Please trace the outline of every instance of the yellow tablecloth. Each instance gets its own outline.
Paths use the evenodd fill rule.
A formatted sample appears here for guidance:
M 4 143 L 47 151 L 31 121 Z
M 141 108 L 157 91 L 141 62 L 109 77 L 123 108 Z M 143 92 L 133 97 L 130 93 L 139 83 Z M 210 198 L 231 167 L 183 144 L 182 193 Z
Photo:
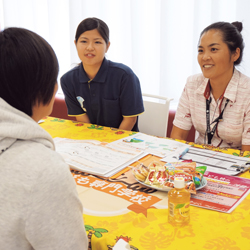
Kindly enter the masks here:
M 111 249 L 119 238 L 122 238 L 129 242 L 131 249 L 147 250 L 178 249 L 188 249 L 196 250 L 200 249 L 221 250 L 245 250 L 250 249 L 250 195 L 248 195 L 238 207 L 233 212 L 229 214 L 213 211 L 192 206 L 190 210 L 191 216 L 191 220 L 189 225 L 181 228 L 174 227 L 168 223 L 167 196 L 166 192 L 146 193 L 144 195 L 140 185 L 127 181 L 132 179 L 129 172 L 126 173 L 115 180 L 110 180 L 103 178 L 94 177 L 80 172 L 75 171 L 72 173 L 76 181 L 79 195 L 84 207 L 84 220 L 89 239 L 91 239 L 93 250 L 98 250 Z M 40 126 L 50 133 L 52 137 L 59 137 L 75 139 L 93 139 L 105 142 L 110 142 L 130 135 L 134 132 L 123 131 L 116 129 L 64 120 L 56 118 L 48 117 Z M 134 189 L 129 191 L 136 193 L 137 200 L 132 200 L 125 183 L 132 183 L 127 186 Z M 241 151 L 233 150 L 222 151 L 226 153 L 241 155 Z M 250 172 L 245 172 L 239 176 L 250 179 Z M 244 156 L 248 156 L 248 152 L 244 152 Z M 123 190 L 123 194 L 115 192 L 119 191 Z

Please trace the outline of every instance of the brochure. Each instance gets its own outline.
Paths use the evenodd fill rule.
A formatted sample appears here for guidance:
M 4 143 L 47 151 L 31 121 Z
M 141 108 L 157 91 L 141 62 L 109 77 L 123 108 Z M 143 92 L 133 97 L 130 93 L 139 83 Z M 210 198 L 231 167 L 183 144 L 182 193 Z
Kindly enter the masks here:
M 204 176 L 207 180 L 207 185 L 194 195 L 192 194 L 190 202 L 191 205 L 227 213 L 231 213 L 250 192 L 250 179 L 243 178 L 239 177 L 224 175 L 206 171 Z

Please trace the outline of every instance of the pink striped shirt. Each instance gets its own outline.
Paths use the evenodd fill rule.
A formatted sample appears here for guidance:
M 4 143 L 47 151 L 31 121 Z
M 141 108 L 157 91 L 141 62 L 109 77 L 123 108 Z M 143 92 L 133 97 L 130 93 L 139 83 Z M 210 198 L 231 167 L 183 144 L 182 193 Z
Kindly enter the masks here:
M 225 109 L 223 116 L 223 121 L 218 122 L 217 130 L 212 139 L 211 145 L 216 146 L 240 149 L 242 145 L 250 145 L 250 78 L 241 73 L 235 69 L 233 76 L 226 89 L 224 94 L 224 98 L 220 99 L 216 102 L 211 93 L 206 96 L 209 86 L 208 79 L 201 74 L 195 75 L 188 78 L 180 100 L 173 124 L 177 127 L 186 130 L 191 130 L 192 124 L 199 133 L 196 143 L 201 144 L 207 144 L 207 139 L 205 142 L 205 135 L 207 127 L 206 118 L 206 100 L 205 96 L 212 99 L 210 106 L 210 123 L 218 117 L 220 113 L 219 107 L 221 104 L 221 111 L 224 107 L 227 98 L 230 101 Z M 214 125 L 214 123 L 210 127 L 211 131 Z

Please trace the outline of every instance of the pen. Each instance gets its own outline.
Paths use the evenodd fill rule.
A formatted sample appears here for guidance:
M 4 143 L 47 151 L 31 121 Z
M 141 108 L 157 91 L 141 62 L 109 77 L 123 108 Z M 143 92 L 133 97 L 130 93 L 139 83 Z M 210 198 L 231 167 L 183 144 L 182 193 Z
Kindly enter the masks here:
M 178 159 L 180 160 L 189 150 L 189 148 L 187 148 L 179 155 Z

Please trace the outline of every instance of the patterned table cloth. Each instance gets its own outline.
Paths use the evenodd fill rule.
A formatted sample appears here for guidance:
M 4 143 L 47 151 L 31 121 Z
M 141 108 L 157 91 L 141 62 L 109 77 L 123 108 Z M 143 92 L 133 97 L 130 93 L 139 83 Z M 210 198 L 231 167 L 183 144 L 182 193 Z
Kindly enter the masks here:
M 78 171 L 72 170 L 72 174 L 77 184 L 78 193 L 84 207 L 84 212 L 83 216 L 87 233 L 93 250 L 111 250 L 117 241 L 121 238 L 130 243 L 131 249 L 145 250 L 182 249 L 198 250 L 202 249 L 219 250 L 245 250 L 250 249 L 250 193 L 233 212 L 229 214 L 191 206 L 190 211 L 191 219 L 188 226 L 180 227 L 174 227 L 168 223 L 167 193 L 148 188 L 138 183 L 134 178 L 130 170 L 126 172 L 114 179 L 95 176 Z M 132 135 L 134 132 L 105 127 L 66 120 L 51 117 L 47 117 L 40 126 L 50 133 L 53 138 L 57 137 L 86 140 L 97 140 L 103 142 L 111 142 Z M 230 149 L 226 150 L 215 148 L 209 148 L 221 152 L 249 157 L 249 152 L 242 152 Z M 250 179 L 250 173 L 247 171 L 239 176 Z M 194 145 L 200 147 L 206 147 L 203 145 Z

